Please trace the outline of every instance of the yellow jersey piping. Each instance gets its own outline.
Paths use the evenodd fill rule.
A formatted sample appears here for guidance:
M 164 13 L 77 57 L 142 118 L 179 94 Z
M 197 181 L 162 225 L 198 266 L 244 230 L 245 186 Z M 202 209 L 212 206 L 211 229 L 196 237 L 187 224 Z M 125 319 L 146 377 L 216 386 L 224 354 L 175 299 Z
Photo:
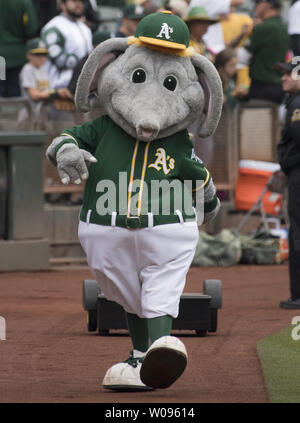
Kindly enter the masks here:
M 147 143 L 144 154 L 144 158 L 142 171 L 140 188 L 138 202 L 138 216 L 142 215 L 141 214 L 141 209 L 142 197 L 144 182 L 147 165 L 148 159 L 148 153 L 150 145 L 150 143 Z
M 139 141 L 140 140 L 136 140 L 136 142 L 132 159 L 131 166 L 130 179 L 128 189 L 128 194 L 127 213 L 127 217 L 130 217 L 131 200 L 132 190 L 133 181 L 135 166 L 136 158 L 138 149 Z

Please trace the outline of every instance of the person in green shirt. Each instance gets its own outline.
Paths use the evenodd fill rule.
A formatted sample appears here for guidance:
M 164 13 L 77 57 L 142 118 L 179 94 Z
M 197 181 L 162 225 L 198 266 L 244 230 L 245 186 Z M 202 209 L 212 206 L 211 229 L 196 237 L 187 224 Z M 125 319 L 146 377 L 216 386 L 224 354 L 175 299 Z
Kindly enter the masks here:
M 26 54 L 25 45 L 27 40 L 32 38 L 37 35 L 38 27 L 38 21 L 35 9 L 31 0 L 15 0 L 10 2 L 6 0 L 0 0 L 0 56 L 4 58 L 6 66 L 6 80 L 0 80 L 0 96 L 7 97 L 20 96 L 19 74 L 23 66 L 26 62 Z
M 259 99 L 271 101 L 279 104 L 282 102 L 284 95 L 281 84 L 281 76 L 279 71 L 275 69 L 276 62 L 284 62 L 289 48 L 289 38 L 286 27 L 280 16 L 281 8 L 281 4 L 279 0 L 256 0 L 256 7 L 255 11 L 256 15 L 262 22 L 255 27 L 248 43 L 245 47 L 246 53 L 250 59 L 250 71 L 251 83 L 249 95 L 249 99 Z

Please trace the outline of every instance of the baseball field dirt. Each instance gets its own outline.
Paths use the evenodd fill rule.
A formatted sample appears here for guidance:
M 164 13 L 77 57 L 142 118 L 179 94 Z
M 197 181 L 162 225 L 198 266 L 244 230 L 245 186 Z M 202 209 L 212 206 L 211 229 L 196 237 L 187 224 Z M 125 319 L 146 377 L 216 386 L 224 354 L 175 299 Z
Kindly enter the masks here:
M 185 292 L 202 292 L 202 279 L 223 279 L 223 308 L 219 313 L 219 324 L 217 333 L 211 334 L 204 338 L 197 337 L 193 332 L 173 332 L 185 343 L 189 357 L 187 369 L 181 378 L 168 389 L 137 393 L 116 393 L 104 390 L 101 383 L 106 370 L 112 365 L 127 358 L 131 345 L 126 331 L 114 332 L 107 337 L 87 332 L 85 314 L 82 308 L 82 279 L 92 277 L 87 267 L 68 270 L 59 269 L 48 272 L 34 273 L 0 273 L 0 315 L 6 319 L 6 340 L 0 340 L 0 402 L 52 402 L 147 403 L 229 403 L 244 402 L 261 403 L 268 402 L 261 366 L 256 350 L 256 342 L 288 326 L 298 310 L 285 311 L 278 307 L 279 301 L 288 298 L 288 265 L 273 266 L 239 266 L 228 268 L 190 268 Z

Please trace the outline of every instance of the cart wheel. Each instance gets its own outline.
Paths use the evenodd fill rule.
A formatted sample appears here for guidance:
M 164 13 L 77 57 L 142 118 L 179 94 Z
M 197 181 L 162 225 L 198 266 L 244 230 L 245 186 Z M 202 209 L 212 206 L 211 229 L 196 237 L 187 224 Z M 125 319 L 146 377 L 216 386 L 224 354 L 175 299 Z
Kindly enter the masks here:
M 109 334 L 109 329 L 99 329 L 99 335 L 104 336 L 108 336 Z
M 215 332 L 217 331 L 218 319 L 218 310 L 216 309 L 211 309 L 211 320 L 209 332 Z
M 83 298 L 82 302 L 84 310 L 90 311 L 93 310 L 93 311 L 97 310 L 98 304 L 98 296 L 100 291 L 98 283 L 94 280 L 84 280 L 83 283 Z
M 90 310 L 92 311 L 87 311 L 87 321 L 88 331 L 91 332 L 96 331 L 97 329 L 97 310 Z
M 197 330 L 195 331 L 197 335 L 197 336 L 202 337 L 206 337 L 207 333 L 207 330 Z
M 212 297 L 210 303 L 210 308 L 213 309 L 221 309 L 222 307 L 222 284 L 220 280 L 205 280 L 203 283 L 203 293 Z

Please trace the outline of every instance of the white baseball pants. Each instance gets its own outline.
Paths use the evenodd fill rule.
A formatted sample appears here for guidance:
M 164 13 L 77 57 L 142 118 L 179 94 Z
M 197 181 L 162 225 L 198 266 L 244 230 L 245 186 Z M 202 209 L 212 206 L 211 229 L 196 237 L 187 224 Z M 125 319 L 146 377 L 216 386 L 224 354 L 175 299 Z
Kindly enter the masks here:
M 90 269 L 100 286 L 101 291 L 108 300 L 114 301 L 119 304 L 128 312 L 137 315 L 142 318 L 153 318 L 165 315 L 171 315 L 174 319 L 178 316 L 180 297 L 185 286 L 186 276 L 194 256 L 198 238 L 198 227 L 196 222 L 175 223 L 133 230 L 125 228 L 92 224 L 80 221 L 78 235 L 82 246 L 86 254 Z

